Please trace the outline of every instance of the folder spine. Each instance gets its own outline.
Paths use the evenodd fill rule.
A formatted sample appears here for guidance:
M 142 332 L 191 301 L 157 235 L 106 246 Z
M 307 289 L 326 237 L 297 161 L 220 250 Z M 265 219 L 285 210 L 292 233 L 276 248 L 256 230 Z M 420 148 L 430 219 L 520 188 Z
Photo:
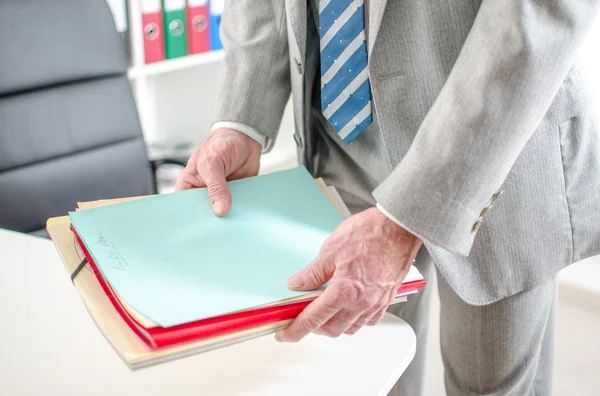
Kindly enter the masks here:
M 206 52 L 210 50 L 210 28 L 209 23 L 208 0 L 187 0 L 187 19 L 188 45 L 188 51 L 190 54 L 194 54 Z
M 220 33 L 221 17 L 223 12 L 224 4 L 224 0 L 209 0 L 210 26 L 210 38 L 211 50 L 219 50 L 223 48 L 222 43 L 220 37 Z
M 165 60 L 164 34 L 162 8 L 161 0 L 141 0 L 142 12 L 142 31 L 144 47 L 144 59 L 146 64 Z
M 186 0 L 163 0 L 163 7 L 165 34 L 165 51 L 167 60 L 187 55 L 186 11 Z

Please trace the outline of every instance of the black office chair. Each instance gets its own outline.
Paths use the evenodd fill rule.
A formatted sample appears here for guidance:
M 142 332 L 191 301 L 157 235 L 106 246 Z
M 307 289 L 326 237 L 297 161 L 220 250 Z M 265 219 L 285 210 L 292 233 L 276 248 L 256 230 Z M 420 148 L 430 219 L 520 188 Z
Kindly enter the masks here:
M 76 207 L 76 202 L 116 197 L 143 195 L 156 192 L 156 183 L 147 155 L 136 108 L 127 76 L 127 60 L 123 45 L 105 0 L 74 1 L 70 0 L 0 0 L 0 227 L 47 237 L 44 224 L 49 217 L 64 215 Z

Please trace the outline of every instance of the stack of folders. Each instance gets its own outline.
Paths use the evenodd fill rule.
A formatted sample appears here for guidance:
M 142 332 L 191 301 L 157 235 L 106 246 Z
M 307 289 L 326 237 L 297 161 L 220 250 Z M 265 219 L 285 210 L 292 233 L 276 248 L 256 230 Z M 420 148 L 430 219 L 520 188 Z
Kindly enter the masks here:
M 221 347 L 274 332 L 286 326 L 327 287 L 308 292 L 291 291 L 286 285 L 286 280 L 311 262 L 317 255 L 322 244 L 348 214 L 335 190 L 327 187 L 320 179 L 314 180 L 304 167 L 229 182 L 233 203 L 231 211 L 224 218 L 213 215 L 206 188 L 145 197 L 80 203 L 78 209 L 67 216 L 48 219 L 47 227 L 67 270 L 94 320 L 118 354 L 133 369 Z M 395 302 L 401 302 L 425 285 L 425 280 L 413 266 L 398 292 Z
M 178 58 L 187 55 L 223 49 L 220 38 L 220 24 L 225 0 L 141 0 L 142 24 L 144 44 L 145 63 L 151 63 L 167 59 Z

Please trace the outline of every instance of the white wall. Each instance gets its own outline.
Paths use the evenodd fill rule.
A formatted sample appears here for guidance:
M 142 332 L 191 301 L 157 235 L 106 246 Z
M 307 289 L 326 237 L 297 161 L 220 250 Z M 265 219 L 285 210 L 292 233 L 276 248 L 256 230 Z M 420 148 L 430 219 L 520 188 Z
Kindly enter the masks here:
M 200 143 L 206 136 L 214 119 L 216 110 L 215 98 L 217 94 L 217 77 L 222 64 L 220 61 L 212 64 L 203 65 L 177 71 L 149 77 L 149 86 L 153 89 L 151 93 L 154 97 L 157 113 L 155 117 L 157 137 L 149 137 L 149 141 L 169 141 L 176 142 L 189 141 L 196 145 Z

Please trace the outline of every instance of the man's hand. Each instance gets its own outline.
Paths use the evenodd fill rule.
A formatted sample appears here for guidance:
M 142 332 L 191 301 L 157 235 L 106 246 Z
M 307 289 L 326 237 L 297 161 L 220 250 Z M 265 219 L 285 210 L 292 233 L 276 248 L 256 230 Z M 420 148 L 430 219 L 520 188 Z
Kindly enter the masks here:
M 232 201 L 226 180 L 233 180 L 258 175 L 262 148 L 260 144 L 246 135 L 232 129 L 222 128 L 214 130 L 201 145 L 191 156 L 186 167 L 182 172 L 177 180 L 176 189 L 178 191 L 194 188 L 208 187 L 208 192 L 214 212 L 219 216 L 225 215 L 231 208 Z
M 313 290 L 330 281 L 323 294 L 313 301 L 286 329 L 279 331 L 276 335 L 277 341 L 296 342 L 312 332 L 338 338 L 342 333 L 353 334 L 365 325 L 374 325 L 378 323 L 395 296 L 421 245 L 422 241 L 390 220 L 376 208 L 372 208 L 346 219 L 325 242 L 317 258 L 303 270 L 290 278 L 287 283 L 289 287 L 296 290 Z

